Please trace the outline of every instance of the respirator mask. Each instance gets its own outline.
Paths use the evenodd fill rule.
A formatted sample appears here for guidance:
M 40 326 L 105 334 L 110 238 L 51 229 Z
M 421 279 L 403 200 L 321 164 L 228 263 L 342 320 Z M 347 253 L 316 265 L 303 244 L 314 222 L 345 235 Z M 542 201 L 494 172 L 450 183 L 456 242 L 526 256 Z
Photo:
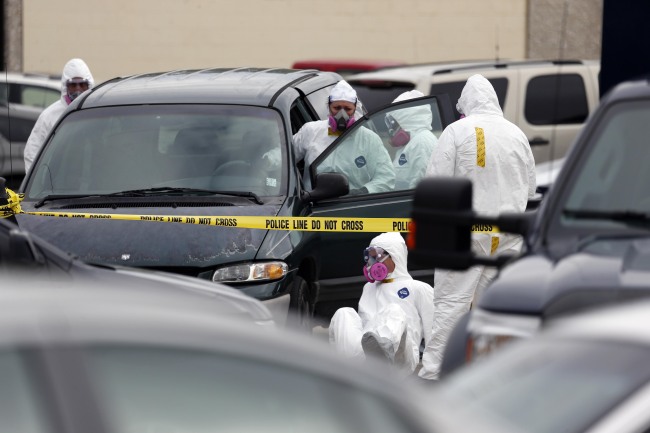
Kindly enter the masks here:
M 354 117 L 349 116 L 344 109 L 340 109 L 334 116 L 330 115 L 329 118 L 329 126 L 332 131 L 338 131 L 342 132 L 351 127 L 355 120 Z
M 364 263 L 363 272 L 365 277 L 369 282 L 382 281 L 388 276 L 388 268 L 383 262 L 391 255 L 380 247 L 370 246 L 364 250 Z
M 387 114 L 384 119 L 387 127 L 391 145 L 394 147 L 401 147 L 407 144 L 410 140 L 410 133 L 401 128 L 401 127 L 395 118 L 391 115 Z

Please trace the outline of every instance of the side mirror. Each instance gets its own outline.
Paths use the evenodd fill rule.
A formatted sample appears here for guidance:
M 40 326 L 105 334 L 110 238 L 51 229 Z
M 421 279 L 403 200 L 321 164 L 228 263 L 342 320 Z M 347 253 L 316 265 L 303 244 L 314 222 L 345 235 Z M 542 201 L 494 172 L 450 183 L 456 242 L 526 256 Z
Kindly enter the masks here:
M 421 265 L 460 270 L 466 269 L 472 265 L 471 240 L 471 228 L 474 215 L 472 208 L 472 185 L 470 179 L 458 178 L 432 177 L 421 180 L 415 189 L 411 224 L 408 244 L 410 249 L 409 260 L 416 264 Z
M 315 186 L 312 191 L 305 191 L 302 196 L 302 200 L 315 201 L 343 196 L 349 194 L 349 182 L 346 175 L 339 173 L 321 173 L 316 176 Z
M 505 214 L 494 217 L 484 217 L 475 214 L 472 208 L 472 182 L 466 178 L 442 177 L 423 178 L 416 187 L 413 204 L 411 229 L 408 240 L 409 258 L 414 264 L 456 270 L 464 270 L 474 265 L 501 266 L 512 259 L 511 255 L 477 256 L 471 251 L 471 233 L 478 226 L 490 226 L 491 230 L 495 228 L 502 232 L 515 233 L 525 235 L 531 222 L 536 215 L 532 212 Z

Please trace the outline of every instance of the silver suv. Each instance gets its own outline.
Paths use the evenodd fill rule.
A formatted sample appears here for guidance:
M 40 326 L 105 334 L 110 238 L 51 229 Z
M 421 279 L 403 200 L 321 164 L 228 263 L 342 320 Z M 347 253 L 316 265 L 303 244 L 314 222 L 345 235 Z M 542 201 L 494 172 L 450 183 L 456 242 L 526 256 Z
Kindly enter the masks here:
M 601 64 L 597 61 L 569 60 L 560 61 L 484 61 L 428 64 L 385 68 L 371 72 L 356 74 L 348 79 L 369 110 L 388 104 L 402 92 L 417 89 L 426 95 L 448 93 L 454 106 L 466 81 L 471 75 L 479 73 L 486 77 L 494 86 L 506 118 L 519 126 L 528 137 L 537 164 L 563 157 L 590 113 L 596 108 L 599 98 L 598 75 Z

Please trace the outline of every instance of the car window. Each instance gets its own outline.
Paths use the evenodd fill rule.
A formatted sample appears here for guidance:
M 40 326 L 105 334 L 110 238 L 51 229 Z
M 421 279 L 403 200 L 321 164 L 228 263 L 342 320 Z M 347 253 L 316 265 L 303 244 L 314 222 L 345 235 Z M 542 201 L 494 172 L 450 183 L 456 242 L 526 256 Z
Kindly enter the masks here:
M 647 141 L 646 123 L 650 115 L 650 106 L 645 102 L 620 104 L 616 107 L 599 123 L 599 127 L 592 140 L 592 147 L 580 162 L 582 169 L 575 170 L 577 178 L 572 182 L 567 183 L 566 200 L 562 210 L 599 212 L 603 214 L 601 218 L 580 218 L 580 215 L 565 214 L 558 219 L 561 226 L 569 228 L 582 227 L 599 228 L 625 228 L 630 222 L 608 216 L 612 212 L 638 212 L 646 215 L 650 210 L 650 193 L 647 187 L 650 181 L 650 173 L 647 169 L 646 162 L 650 156 L 650 147 L 646 145 Z
M 527 85 L 524 115 L 529 124 L 536 125 L 571 124 L 584 123 L 589 113 L 584 81 L 580 74 L 554 74 L 532 78 Z
M 461 81 L 435 83 L 431 85 L 430 94 L 440 94 L 447 93 L 449 96 L 452 103 L 455 117 L 455 119 L 460 119 L 460 114 L 456 108 L 456 104 L 467 81 L 466 79 Z M 509 81 L 504 77 L 502 78 L 488 78 L 488 80 L 492 85 L 497 95 L 498 101 L 500 106 L 503 110 L 507 94 Z
M 53 89 L 39 86 L 29 85 L 16 85 L 11 88 L 12 94 L 15 90 L 16 94 L 11 96 L 13 102 L 31 106 L 45 108 L 61 98 L 61 94 L 60 90 Z
M 513 347 L 497 359 L 486 359 L 481 367 L 449 376 L 442 397 L 452 402 L 460 401 L 461 416 L 469 416 L 473 413 L 486 411 L 501 417 L 523 431 L 534 433 L 562 432 L 566 433 L 583 432 L 611 408 L 650 380 L 650 365 L 647 361 L 650 351 L 647 347 L 623 343 L 590 341 L 538 339 L 518 342 L 520 347 Z
M 0 420 L 0 433 L 30 432 L 35 433 L 46 433 L 51 432 L 50 421 L 46 419 L 44 411 L 38 399 L 38 393 L 33 384 L 34 376 L 29 374 L 19 353 L 12 350 L 2 350 L 0 354 Z
M 87 365 L 103 406 L 107 409 L 114 433 L 161 431 L 168 432 L 275 432 L 308 431 L 312 433 L 351 432 L 383 433 L 412 431 L 409 426 L 385 401 L 357 388 L 313 374 L 279 364 L 223 354 L 161 347 L 140 348 L 130 347 L 95 347 L 87 351 Z
M 403 93 L 414 89 L 416 84 L 408 82 L 400 82 L 384 80 L 361 80 L 357 81 L 351 81 L 350 85 L 355 89 L 360 100 L 362 100 L 365 106 L 368 111 L 374 111 L 384 106 L 389 104 L 398 96 Z
M 34 176 L 27 187 L 27 197 L 37 198 L 48 194 L 111 193 L 131 189 L 168 187 L 193 188 L 220 191 L 252 192 L 262 196 L 280 195 L 286 188 L 286 170 L 282 170 L 286 156 L 286 139 L 280 115 L 275 110 L 261 107 L 203 105 L 151 105 L 145 106 L 111 107 L 83 110 L 72 113 L 64 119 L 33 169 Z
M 396 104 L 375 113 L 356 123 L 354 129 L 331 145 L 313 164 L 311 175 L 312 186 L 317 174 L 328 172 L 344 173 L 348 178 L 351 194 L 369 194 L 413 189 L 424 174 L 433 149 L 442 130 L 442 123 L 436 97 L 414 99 L 403 104 Z

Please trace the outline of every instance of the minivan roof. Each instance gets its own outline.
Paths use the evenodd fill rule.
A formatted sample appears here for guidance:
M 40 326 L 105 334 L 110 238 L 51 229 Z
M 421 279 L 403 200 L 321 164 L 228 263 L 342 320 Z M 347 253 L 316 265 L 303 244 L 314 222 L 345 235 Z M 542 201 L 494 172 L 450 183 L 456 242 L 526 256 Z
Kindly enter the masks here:
M 84 108 L 114 105 L 171 103 L 214 103 L 218 99 L 218 103 L 238 104 L 271 105 L 274 99 L 287 88 L 313 78 L 317 79 L 316 88 L 319 80 L 325 86 L 332 82 L 332 73 L 312 70 L 306 71 L 276 68 L 223 68 L 180 70 L 135 75 L 115 78 L 95 87 L 81 102 Z

